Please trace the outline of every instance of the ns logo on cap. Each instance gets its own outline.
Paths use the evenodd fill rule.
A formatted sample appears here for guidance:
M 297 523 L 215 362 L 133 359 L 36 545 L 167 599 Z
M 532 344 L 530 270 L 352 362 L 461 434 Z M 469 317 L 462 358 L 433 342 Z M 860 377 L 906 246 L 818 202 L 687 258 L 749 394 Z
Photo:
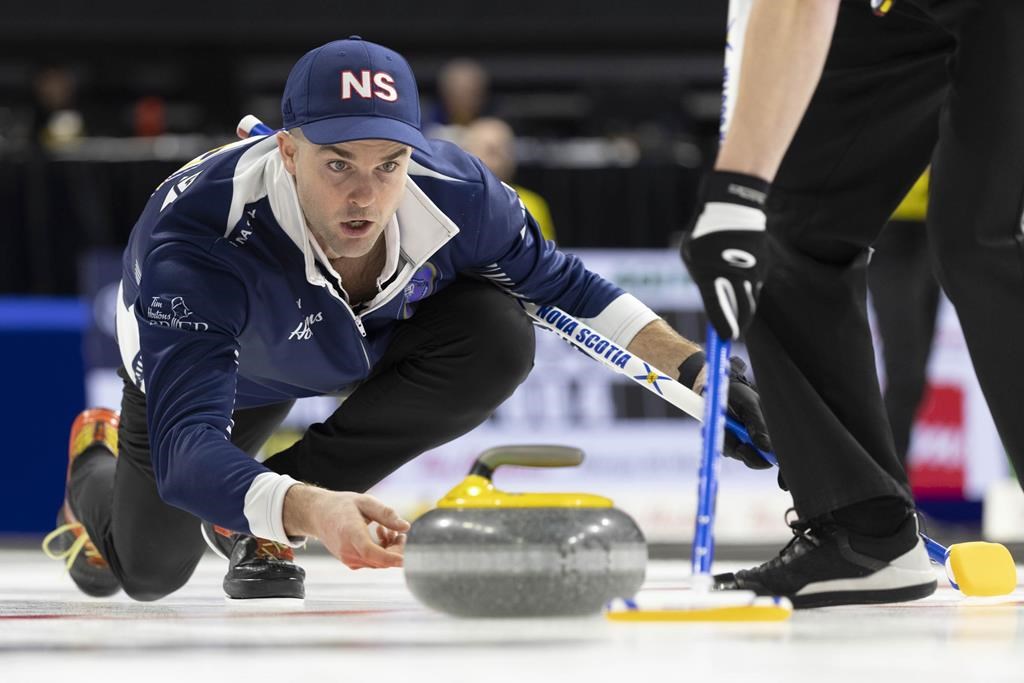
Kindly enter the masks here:
M 395 85 L 395 80 L 390 74 L 380 71 L 374 72 L 364 69 L 358 73 L 348 70 L 341 72 L 341 100 L 347 100 L 357 97 L 364 99 L 378 98 L 388 102 L 394 102 L 398 100 L 398 95 Z

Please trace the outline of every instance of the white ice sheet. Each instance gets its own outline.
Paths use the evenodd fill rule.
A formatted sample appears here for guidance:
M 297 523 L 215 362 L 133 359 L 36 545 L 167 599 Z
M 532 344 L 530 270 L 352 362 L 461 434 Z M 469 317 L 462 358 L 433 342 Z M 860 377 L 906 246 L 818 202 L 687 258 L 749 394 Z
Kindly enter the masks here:
M 461 620 L 430 612 L 418 605 L 405 588 L 400 570 L 351 572 L 324 555 L 299 555 L 308 573 L 306 601 L 277 604 L 227 603 L 220 590 L 224 562 L 209 555 L 186 588 L 155 603 L 135 603 L 125 597 L 90 599 L 77 592 L 58 564 L 30 551 L 0 550 L 0 679 L 3 683 L 112 681 L 249 683 L 258 681 L 347 682 L 405 681 L 415 683 L 582 681 L 671 681 L 785 683 L 916 681 L 1024 681 L 1024 592 L 996 602 L 966 600 L 944 585 L 932 599 L 896 606 L 831 608 L 799 612 L 786 624 L 613 624 L 601 618 L 528 620 Z M 649 586 L 683 585 L 684 563 L 656 562 L 649 567 Z

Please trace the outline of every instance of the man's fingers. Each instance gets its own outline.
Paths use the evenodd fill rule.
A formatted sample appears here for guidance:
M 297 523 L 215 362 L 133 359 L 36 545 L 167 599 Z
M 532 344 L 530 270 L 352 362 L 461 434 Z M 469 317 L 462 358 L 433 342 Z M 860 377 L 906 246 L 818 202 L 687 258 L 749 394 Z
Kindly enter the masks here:
M 741 318 L 736 292 L 732 282 L 727 277 L 718 277 L 714 281 L 718 317 L 723 321 L 728 328 L 728 333 L 724 335 L 719 330 L 719 335 L 727 339 L 738 339 L 740 332 L 740 327 L 743 322 Z
M 729 457 L 737 458 L 736 450 L 741 443 L 738 437 L 729 429 L 725 429 L 724 433 L 723 454 Z
M 402 565 L 402 553 L 384 548 L 374 541 L 367 526 L 361 525 L 349 535 L 348 540 L 342 550 L 342 561 L 351 568 L 368 567 L 377 568 L 396 567 Z M 392 532 L 378 527 L 378 538 L 386 539 Z
M 376 524 L 375 529 L 379 543 L 382 547 L 390 549 L 397 552 L 403 552 L 406 535 L 386 528 Z
M 746 411 L 745 415 L 740 417 L 749 434 L 752 442 L 758 449 L 768 452 L 772 452 L 773 448 L 769 437 L 768 430 L 763 414 L 759 407 Z
M 405 555 L 404 551 L 407 539 L 407 534 L 397 534 L 391 542 L 385 546 L 389 551 Z
M 753 447 L 748 444 L 743 443 L 738 445 L 736 451 L 737 457 L 745 463 L 749 467 L 753 469 L 767 469 L 772 467 L 772 464 L 760 456 L 760 455 Z
M 767 425 L 760 404 L 758 396 L 752 388 L 738 382 L 730 382 L 729 409 L 744 426 L 756 447 L 764 451 L 772 451 L 772 446 L 769 438 Z
M 402 553 L 386 549 L 375 543 L 368 535 L 364 538 L 352 543 L 352 549 L 357 559 L 364 566 L 377 568 L 398 567 L 402 566 L 403 558 Z
M 738 336 L 739 330 L 734 311 L 730 310 L 728 318 L 719 304 L 719 294 L 716 288 L 701 288 L 702 297 L 705 302 L 705 309 L 709 320 L 721 339 L 732 339 Z
M 766 452 L 773 452 L 773 448 L 767 431 L 755 431 L 751 433 L 751 438 L 755 446 L 759 449 Z
M 401 518 L 397 512 L 372 496 L 362 495 L 357 500 L 357 506 L 364 517 L 383 526 L 398 532 L 408 531 L 411 526 L 409 522 Z

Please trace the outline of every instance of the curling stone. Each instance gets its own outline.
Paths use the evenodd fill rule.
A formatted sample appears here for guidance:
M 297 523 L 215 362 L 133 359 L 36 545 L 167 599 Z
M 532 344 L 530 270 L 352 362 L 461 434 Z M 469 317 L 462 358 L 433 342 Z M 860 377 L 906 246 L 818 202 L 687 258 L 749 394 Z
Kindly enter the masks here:
M 584 455 L 579 449 L 556 446 L 514 446 L 490 449 L 479 456 L 466 478 L 439 501 L 438 506 L 416 520 L 408 533 L 404 556 L 405 579 L 411 592 L 428 607 L 454 615 L 472 617 L 570 616 L 597 613 L 612 599 L 633 597 L 643 583 L 647 558 L 646 540 L 635 522 L 605 497 L 579 493 L 506 493 L 492 485 L 494 470 L 500 466 L 560 467 L 580 465 Z

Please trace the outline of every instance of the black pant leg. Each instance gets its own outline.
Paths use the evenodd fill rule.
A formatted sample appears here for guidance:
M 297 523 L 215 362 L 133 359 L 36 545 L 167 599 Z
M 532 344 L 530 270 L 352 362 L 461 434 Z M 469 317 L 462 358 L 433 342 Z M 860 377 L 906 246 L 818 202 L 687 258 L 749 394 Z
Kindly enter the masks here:
M 976 372 L 1004 446 L 1019 476 L 1024 476 L 1024 422 L 1020 415 L 1020 352 L 1024 345 L 1024 128 L 1024 40 L 1019 33 L 1024 24 L 1024 3 L 1014 0 L 962 0 L 956 3 L 918 0 L 932 9 L 957 37 L 958 47 L 951 66 L 952 90 L 941 117 L 940 136 L 933 163 L 931 208 L 928 219 L 929 236 L 936 260 L 936 274 L 957 311 Z
M 332 490 L 365 491 L 405 463 L 428 449 L 448 442 L 481 424 L 525 379 L 533 365 L 535 342 L 533 326 L 517 301 L 488 283 L 462 278 L 444 290 L 422 302 L 413 317 L 400 323 L 392 343 L 370 378 L 357 388 L 325 422 L 311 425 L 301 440 L 264 463 L 276 471 Z
M 876 243 L 869 269 L 868 280 L 880 338 L 886 378 L 884 397 L 886 410 L 892 430 L 897 454 L 905 468 L 912 427 L 927 381 L 927 367 L 934 333 L 939 301 L 939 286 L 932 271 L 926 231 L 923 221 L 890 221 Z
M 779 462 L 801 518 L 814 518 L 851 504 L 880 497 L 910 498 L 882 403 L 866 311 L 866 252 L 898 202 L 925 168 L 936 138 L 937 112 L 947 86 L 945 63 L 952 39 L 917 10 L 905 7 L 878 21 L 859 3 L 843 3 L 825 72 L 777 176 L 768 203 L 768 229 L 772 260 L 755 320 L 746 338 Z
M 72 482 L 72 507 L 127 594 L 138 600 L 156 600 L 177 590 L 188 580 L 205 551 L 205 544 L 199 532 L 200 521 L 190 513 L 163 502 L 159 496 L 151 463 L 145 397 L 125 376 L 121 370 L 124 385 L 120 418 L 118 459 L 97 456 L 75 471 Z M 290 402 L 237 411 L 234 415 L 232 442 L 253 456 L 292 407 Z

